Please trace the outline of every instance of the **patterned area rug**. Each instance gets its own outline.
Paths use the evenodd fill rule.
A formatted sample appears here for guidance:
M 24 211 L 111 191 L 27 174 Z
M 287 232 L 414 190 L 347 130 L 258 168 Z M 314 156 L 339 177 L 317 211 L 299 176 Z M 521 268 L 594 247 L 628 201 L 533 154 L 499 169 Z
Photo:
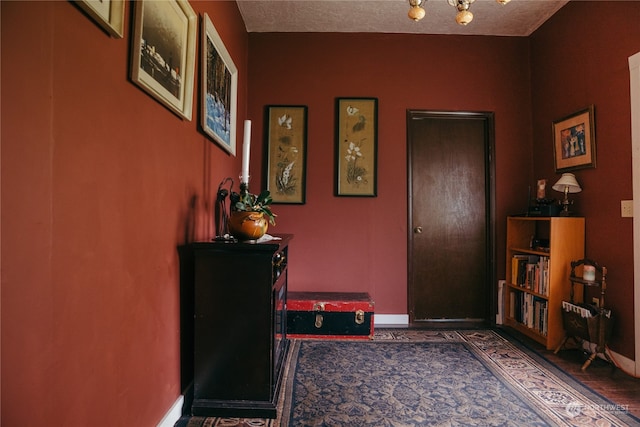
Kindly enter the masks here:
M 279 404 L 278 418 L 274 420 L 191 417 L 185 425 L 189 427 L 278 426 L 391 426 L 395 427 L 424 426 L 617 426 L 640 425 L 640 420 L 627 413 L 624 407 L 612 403 L 583 386 L 536 354 L 506 339 L 496 332 L 483 330 L 455 331 L 381 330 L 376 332 L 373 341 L 333 341 L 293 340 L 285 375 L 285 385 Z

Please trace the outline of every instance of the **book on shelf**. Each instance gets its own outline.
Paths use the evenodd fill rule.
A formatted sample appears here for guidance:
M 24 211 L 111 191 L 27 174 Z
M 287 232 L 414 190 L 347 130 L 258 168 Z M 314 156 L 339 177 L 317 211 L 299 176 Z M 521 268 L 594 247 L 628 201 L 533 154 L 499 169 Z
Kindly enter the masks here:
M 517 291 L 510 292 L 509 311 L 510 317 L 519 323 L 527 327 L 536 331 L 542 335 L 546 336 L 548 332 L 548 301 L 544 299 L 529 293 Z
M 512 265 L 511 280 L 512 284 L 546 296 L 549 294 L 549 256 L 515 254 L 512 258 Z
M 526 268 L 526 264 L 528 260 L 528 255 L 523 255 L 517 254 L 512 256 L 512 274 L 511 283 L 520 286 L 524 283 L 525 273 L 523 273 L 523 268 L 527 269 Z

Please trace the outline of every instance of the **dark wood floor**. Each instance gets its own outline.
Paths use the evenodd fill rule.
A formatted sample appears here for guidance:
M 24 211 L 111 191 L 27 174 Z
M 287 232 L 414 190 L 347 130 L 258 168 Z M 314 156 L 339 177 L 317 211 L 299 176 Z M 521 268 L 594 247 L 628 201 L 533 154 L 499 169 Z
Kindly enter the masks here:
M 524 337 L 517 336 L 517 338 L 586 386 L 619 405 L 624 405 L 626 410 L 633 415 L 640 418 L 640 378 L 635 378 L 625 373 L 600 357 L 596 358 L 584 372 L 580 369 L 587 358 L 582 350 L 576 349 L 561 350 L 557 355 L 551 350 L 547 350 L 541 345 Z M 518 332 L 506 332 L 515 337 Z

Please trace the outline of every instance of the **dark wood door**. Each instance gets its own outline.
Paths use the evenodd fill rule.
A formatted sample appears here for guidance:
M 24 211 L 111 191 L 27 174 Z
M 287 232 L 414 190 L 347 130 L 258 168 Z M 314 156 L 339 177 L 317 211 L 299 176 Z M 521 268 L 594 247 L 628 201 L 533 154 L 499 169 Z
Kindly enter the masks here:
M 408 124 L 409 188 L 409 308 L 410 322 L 457 321 L 472 322 L 488 320 L 492 294 L 490 285 L 493 258 L 491 254 L 491 175 L 490 150 L 492 146 L 493 118 L 491 113 L 462 113 L 409 111 L 407 116 Z

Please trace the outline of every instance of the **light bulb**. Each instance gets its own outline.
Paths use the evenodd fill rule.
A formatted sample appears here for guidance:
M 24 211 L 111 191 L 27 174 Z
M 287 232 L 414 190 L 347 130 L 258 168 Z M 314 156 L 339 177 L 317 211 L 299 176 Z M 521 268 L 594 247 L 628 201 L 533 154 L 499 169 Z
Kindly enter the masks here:
M 473 20 L 473 15 L 470 11 L 466 10 L 461 10 L 456 16 L 456 22 L 461 25 L 465 26 Z
M 419 6 L 413 6 L 415 7 L 411 7 L 408 13 L 409 18 L 417 22 L 423 18 L 424 18 L 426 12 L 425 12 L 424 8 L 423 8 Z

